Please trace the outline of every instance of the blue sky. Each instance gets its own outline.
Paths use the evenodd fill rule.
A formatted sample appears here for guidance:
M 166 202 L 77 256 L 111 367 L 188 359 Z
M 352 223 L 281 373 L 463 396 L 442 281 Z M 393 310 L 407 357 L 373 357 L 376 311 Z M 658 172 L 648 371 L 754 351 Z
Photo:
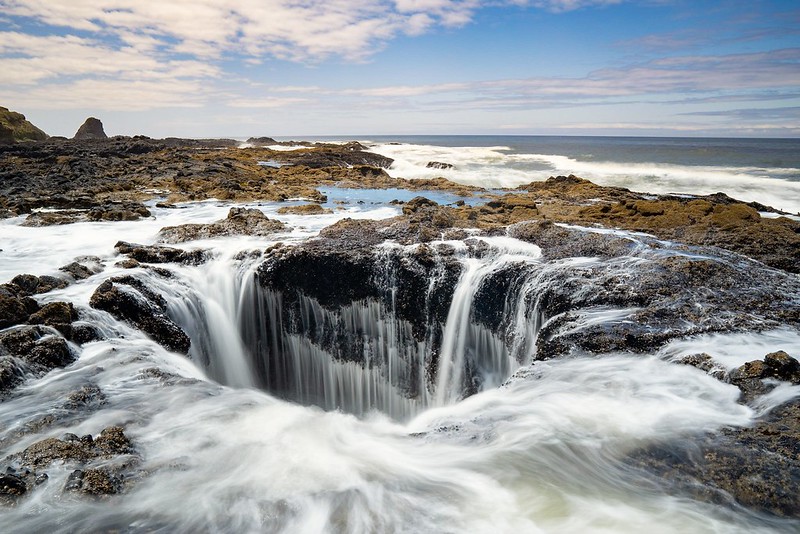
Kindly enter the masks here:
M 409 134 L 493 134 L 737 136 L 800 137 L 800 5 L 797 1 L 591 0 L 0 0 L 0 104 L 23 113 L 50 134 L 71 136 L 86 116 L 101 117 L 109 134 L 192 137 L 269 135 L 273 136 Z

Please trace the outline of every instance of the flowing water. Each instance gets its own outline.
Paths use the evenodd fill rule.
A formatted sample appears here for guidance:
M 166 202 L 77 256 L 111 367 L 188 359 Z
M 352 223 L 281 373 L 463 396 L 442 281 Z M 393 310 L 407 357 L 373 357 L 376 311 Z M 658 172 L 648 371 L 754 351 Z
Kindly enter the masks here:
M 125 494 L 97 501 L 61 493 L 73 465 L 55 465 L 49 469 L 50 479 L 15 506 L 0 511 L 1 532 L 407 532 L 411 533 L 584 532 L 786 532 L 800 527 L 797 522 L 759 515 L 740 508 L 712 505 L 670 495 L 664 484 L 626 462 L 627 455 L 640 447 L 698 436 L 725 426 L 745 426 L 776 404 L 800 394 L 800 387 L 785 388 L 753 409 L 736 402 L 740 391 L 694 368 L 669 363 L 682 355 L 706 351 L 728 368 L 777 349 L 800 354 L 800 336 L 790 330 L 684 338 L 651 355 L 612 354 L 599 357 L 584 355 L 530 364 L 542 318 L 537 297 L 548 277 L 537 246 L 504 237 L 482 238 L 485 254 L 469 254 L 462 242 L 452 242 L 461 270 L 449 310 L 438 340 L 414 338 L 409 325 L 394 313 L 391 290 L 383 301 L 362 301 L 332 312 L 310 298 L 301 298 L 296 332 L 284 329 L 285 295 L 262 288 L 256 278 L 261 252 L 276 241 L 296 244 L 343 216 L 385 218 L 399 211 L 389 204 L 354 206 L 333 215 L 303 217 L 279 216 L 295 229 L 269 240 L 250 238 L 213 240 L 179 245 L 213 247 L 215 258 L 200 266 L 165 265 L 174 275 L 169 280 L 147 270 L 115 268 L 114 243 L 118 240 L 151 243 L 162 226 L 222 219 L 230 206 L 208 201 L 173 210 L 153 208 L 154 218 L 138 222 L 84 223 L 67 227 L 23 228 L 20 219 L 0 220 L 0 280 L 22 273 L 49 274 L 78 256 L 97 255 L 106 268 L 101 274 L 37 298 L 75 302 L 83 318 L 101 328 L 106 339 L 83 345 L 78 362 L 27 382 L 0 405 L 0 445 L 3 458 L 46 437 L 95 434 L 108 425 L 124 425 L 139 457 Z M 89 297 L 102 280 L 124 273 L 139 277 L 165 296 L 170 315 L 192 338 L 190 358 L 172 353 L 108 314 L 88 307 Z M 540 275 L 525 277 L 507 298 L 504 333 L 491 332 L 474 321 L 472 306 L 478 289 L 488 276 L 507 265 L 520 265 Z M 105 404 L 74 409 L 64 404 L 66 394 L 89 383 L 99 386 L 106 396 Z M 632 309 L 596 309 L 583 314 L 582 323 L 623 321 Z M 333 347 L 359 347 L 358 362 L 332 358 Z M 480 379 L 477 394 L 463 398 L 467 367 Z M 376 253 L 408 254 L 412 248 L 386 245 Z M 44 414 L 56 416 L 56 425 L 34 430 Z M 436 376 L 428 375 L 433 346 L 438 346 Z M 316 343 L 331 331 L 339 332 L 336 343 Z M 598 261 L 579 257 L 550 268 Z M 264 203 L 260 208 L 273 217 L 278 206 Z
M 374 137 L 365 139 L 371 150 L 395 159 L 389 171 L 392 176 L 408 178 L 428 178 L 442 176 L 456 182 L 485 187 L 515 187 L 552 176 L 574 174 L 602 185 L 625 187 L 635 191 L 659 194 L 709 194 L 720 192 L 747 202 L 754 201 L 800 216 L 800 139 L 724 139 L 690 138 L 518 136 L 410 136 L 406 137 Z M 426 167 L 429 162 L 448 163 L 452 168 L 439 169 Z

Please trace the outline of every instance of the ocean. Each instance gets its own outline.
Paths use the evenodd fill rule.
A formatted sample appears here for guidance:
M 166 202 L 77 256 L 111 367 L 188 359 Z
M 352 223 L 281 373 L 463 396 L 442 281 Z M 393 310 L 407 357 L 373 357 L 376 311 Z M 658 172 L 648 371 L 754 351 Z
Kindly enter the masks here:
M 624 187 L 632 190 L 657 194 L 678 194 L 701 195 L 721 192 L 740 200 L 760 203 L 793 214 L 800 214 L 800 139 L 670 138 L 636 137 L 499 136 L 359 136 L 358 140 L 370 146 L 370 150 L 396 159 L 389 172 L 393 176 L 413 179 L 443 176 L 456 182 L 487 187 L 515 187 L 552 176 L 574 174 L 602 185 Z M 427 164 L 434 161 L 454 165 L 449 169 L 427 168 Z M 337 141 L 350 140 L 354 137 L 324 138 Z

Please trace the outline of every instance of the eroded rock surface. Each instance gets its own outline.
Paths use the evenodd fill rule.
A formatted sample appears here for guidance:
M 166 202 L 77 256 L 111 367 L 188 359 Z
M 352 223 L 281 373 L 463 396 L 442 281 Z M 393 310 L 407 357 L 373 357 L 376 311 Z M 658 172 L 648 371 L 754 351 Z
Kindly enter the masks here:
M 169 318 L 166 312 L 166 303 L 162 296 L 152 291 L 139 279 L 129 276 L 112 278 L 102 283 L 96 290 L 90 300 L 90 305 L 94 308 L 109 312 L 118 319 L 129 323 L 150 336 L 166 348 L 173 351 L 184 353 L 188 353 L 191 343 L 189 338 L 183 330 Z
M 163 243 L 180 243 L 193 240 L 242 235 L 263 237 L 272 235 L 285 229 L 285 225 L 280 221 L 269 219 L 261 210 L 253 208 L 244 208 L 232 207 L 226 218 L 209 224 L 187 224 L 179 226 L 162 228 L 158 236 L 158 240 Z

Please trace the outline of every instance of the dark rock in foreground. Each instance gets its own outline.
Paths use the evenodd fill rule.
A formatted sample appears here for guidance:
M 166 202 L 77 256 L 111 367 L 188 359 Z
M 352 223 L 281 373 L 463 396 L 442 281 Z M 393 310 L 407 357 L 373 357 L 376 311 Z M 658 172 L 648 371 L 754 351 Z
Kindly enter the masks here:
M 8 393 L 24 381 L 27 377 L 36 376 L 41 376 L 53 369 L 67 366 L 77 358 L 63 337 L 59 336 L 57 332 L 43 325 L 25 325 L 0 331 L 0 395 Z
M 73 491 L 93 496 L 108 495 L 118 493 L 124 489 L 124 476 L 123 471 L 130 463 L 119 463 L 120 459 L 127 457 L 135 453 L 131 443 L 121 427 L 114 426 L 103 429 L 97 437 L 87 435 L 80 437 L 73 434 L 66 434 L 62 439 L 48 438 L 31 445 L 21 452 L 4 458 L 4 463 L 11 464 L 0 477 L 0 503 L 11 504 L 26 494 L 34 491 L 36 486 L 47 483 L 49 478 L 46 469 L 56 462 L 80 466 L 68 478 L 63 491 Z
M 206 252 L 199 249 L 189 251 L 175 248 L 155 245 L 142 245 L 120 241 L 114 247 L 119 253 L 127 255 L 132 259 L 138 262 L 147 263 L 178 263 L 192 265 L 197 265 L 206 262 Z
M 735 503 L 760 511 L 784 517 L 800 518 L 800 400 L 796 398 L 760 418 L 752 427 L 723 429 L 720 433 L 651 446 L 633 453 L 630 459 L 631 463 L 657 475 L 679 493 L 687 493 L 700 500 L 730 504 Z M 763 379 L 774 379 L 800 385 L 800 365 L 796 359 L 781 351 L 743 365 L 730 374 L 729 381 L 741 389 L 743 402 L 752 402 L 775 387 Z
M 90 300 L 90 305 L 94 308 L 109 312 L 118 319 L 129 323 L 150 336 L 157 342 L 169 350 L 186 354 L 189 350 L 191 342 L 185 332 L 166 315 L 166 303 L 162 296 L 152 291 L 140 280 L 130 276 L 111 278 L 103 283 L 96 289 Z

